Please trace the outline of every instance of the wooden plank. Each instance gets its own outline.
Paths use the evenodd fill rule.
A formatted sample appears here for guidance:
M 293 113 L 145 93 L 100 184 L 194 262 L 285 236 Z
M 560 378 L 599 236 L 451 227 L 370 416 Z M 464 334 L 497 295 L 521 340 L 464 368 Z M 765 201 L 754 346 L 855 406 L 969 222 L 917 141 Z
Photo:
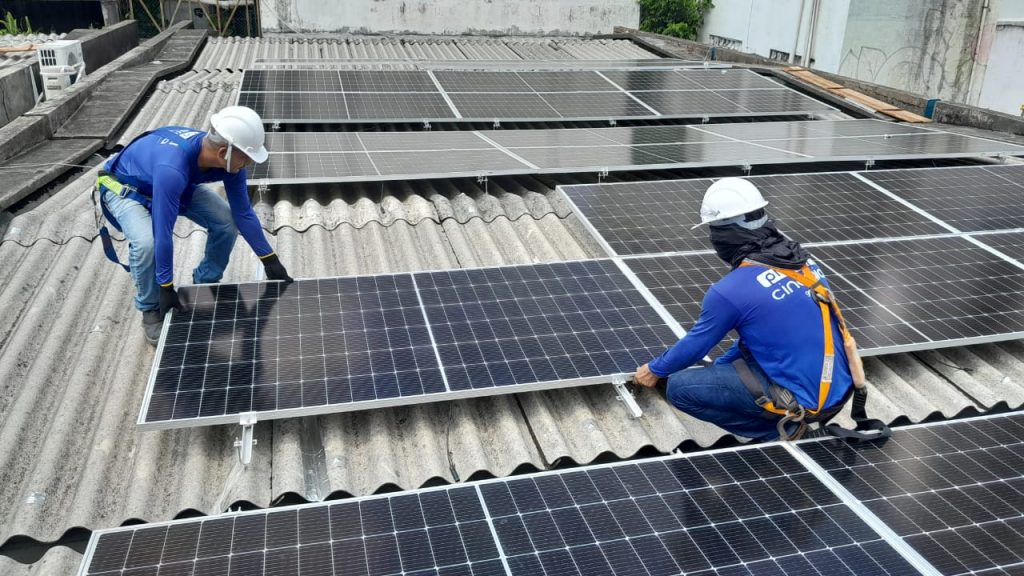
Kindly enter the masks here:
M 817 75 L 809 71 L 797 71 L 791 73 L 794 77 L 823 89 L 830 90 L 843 88 L 843 86 L 839 84 Z
M 898 110 L 898 107 L 883 101 L 871 97 L 851 89 L 845 88 L 834 90 L 835 93 L 844 97 L 862 104 L 877 111 L 881 111 Z
M 930 123 L 932 120 L 917 114 L 901 109 L 891 110 L 882 111 L 882 113 L 903 121 L 910 123 Z

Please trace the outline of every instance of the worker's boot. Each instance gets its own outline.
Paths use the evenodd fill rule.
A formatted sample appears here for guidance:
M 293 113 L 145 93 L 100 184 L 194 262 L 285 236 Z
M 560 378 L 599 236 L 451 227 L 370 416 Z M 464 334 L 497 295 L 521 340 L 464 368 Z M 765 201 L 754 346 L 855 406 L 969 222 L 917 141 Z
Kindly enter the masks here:
M 163 318 L 158 309 L 142 312 L 142 322 L 146 340 L 152 345 L 157 345 L 162 330 Z

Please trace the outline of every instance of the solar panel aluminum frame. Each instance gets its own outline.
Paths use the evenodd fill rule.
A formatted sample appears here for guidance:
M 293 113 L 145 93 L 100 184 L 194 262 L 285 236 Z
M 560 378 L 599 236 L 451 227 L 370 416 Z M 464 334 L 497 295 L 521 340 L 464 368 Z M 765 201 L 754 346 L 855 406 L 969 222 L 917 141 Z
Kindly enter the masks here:
M 390 398 L 262 411 L 252 411 L 212 416 L 201 416 L 176 420 L 172 419 L 153 422 L 146 421 L 159 369 L 159 362 L 154 361 L 136 424 L 139 430 L 163 430 L 213 425 L 232 424 L 251 425 L 258 421 L 295 417 L 334 414 L 382 408 L 397 407 L 436 402 L 575 387 L 626 382 L 633 376 L 633 372 L 522 384 L 517 384 L 431 393 Z M 685 332 L 666 310 L 618 258 L 604 259 L 588 259 L 556 262 L 560 264 L 606 260 L 612 261 L 668 327 L 680 338 Z M 431 337 L 431 346 L 434 350 L 438 368 L 445 374 L 445 368 L 438 355 L 430 320 L 421 301 L 420 309 Z M 414 278 L 418 274 L 423 274 L 482 269 L 522 267 L 523 264 L 499 266 L 459 268 L 454 270 L 430 270 L 407 273 Z M 164 321 L 154 358 L 161 358 L 171 321 Z M 328 278 L 346 278 L 376 275 L 349 275 Z M 217 286 L 215 284 L 193 286 Z M 447 388 L 447 376 L 443 376 Z
M 688 460 L 695 457 L 750 451 L 762 451 L 774 445 L 779 445 L 791 455 L 801 452 L 783 442 L 765 444 L 732 446 L 693 453 L 679 453 L 634 460 L 588 465 L 577 469 L 559 470 L 550 470 L 511 477 L 478 480 L 468 484 L 455 484 L 357 497 L 340 500 L 321 501 L 282 507 L 225 513 L 193 518 L 186 518 L 97 530 L 92 532 L 80 565 L 78 576 L 86 576 L 100 538 L 104 535 L 123 532 L 132 532 L 139 529 L 178 525 L 222 519 L 264 515 L 280 512 L 319 508 L 342 504 L 356 504 L 406 495 L 434 493 L 472 486 L 475 490 L 498 551 L 500 560 L 507 572 L 511 574 L 506 555 L 494 526 L 493 518 L 484 498 L 482 487 L 495 484 L 506 484 L 521 480 L 544 478 L 580 471 L 587 472 L 612 468 L 679 460 Z M 840 498 L 840 503 L 844 505 L 875 531 L 882 541 L 888 544 L 910 564 L 921 571 L 924 562 L 922 573 L 930 575 L 938 573 L 919 557 L 907 556 L 908 547 L 898 546 L 904 542 L 893 533 L 883 534 L 874 529 L 878 518 L 865 517 L 864 513 L 874 515 L 865 509 L 852 506 L 834 491 L 833 484 L 823 482 L 823 477 L 829 477 L 828 472 L 809 459 L 796 457 L 796 462 L 819 481 L 825 484 L 825 488 Z M 911 427 L 938 425 L 945 422 L 923 423 Z M 802 440 L 797 443 L 820 442 L 819 438 Z

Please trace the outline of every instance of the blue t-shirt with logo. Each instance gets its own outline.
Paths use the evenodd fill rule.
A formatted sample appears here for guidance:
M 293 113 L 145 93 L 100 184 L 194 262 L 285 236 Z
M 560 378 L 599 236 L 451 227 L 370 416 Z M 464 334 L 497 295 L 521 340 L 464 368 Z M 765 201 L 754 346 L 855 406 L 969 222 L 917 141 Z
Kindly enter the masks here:
M 248 194 L 246 169 L 234 174 L 222 169 L 201 169 L 198 165 L 198 158 L 206 132 L 179 126 L 167 126 L 155 130 L 134 142 L 119 154 L 108 160 L 104 167 L 120 183 L 136 187 L 143 195 L 151 197 L 155 250 L 156 280 L 163 286 L 173 281 L 173 228 L 178 215 L 187 210 L 197 184 L 219 181 L 223 182 L 234 222 L 242 236 L 258 256 L 266 256 L 273 251 L 265 236 L 261 225 L 251 205 Z M 111 167 L 119 156 L 115 172 L 111 172 Z
M 742 341 L 769 378 L 792 392 L 803 407 L 817 408 L 824 353 L 824 332 L 820 308 L 807 288 L 781 273 L 762 266 L 745 266 L 733 270 L 710 288 L 705 296 L 700 316 L 695 324 L 680 341 L 649 364 L 650 371 L 659 376 L 666 377 L 699 361 L 732 330 L 736 330 Z M 835 359 L 832 382 L 825 406 L 829 407 L 840 401 L 853 383 L 836 318 L 832 318 L 832 325 Z M 730 363 L 741 355 L 737 343 L 726 354 L 716 360 L 716 364 Z M 813 272 L 828 286 L 821 269 L 812 261 L 807 261 Z

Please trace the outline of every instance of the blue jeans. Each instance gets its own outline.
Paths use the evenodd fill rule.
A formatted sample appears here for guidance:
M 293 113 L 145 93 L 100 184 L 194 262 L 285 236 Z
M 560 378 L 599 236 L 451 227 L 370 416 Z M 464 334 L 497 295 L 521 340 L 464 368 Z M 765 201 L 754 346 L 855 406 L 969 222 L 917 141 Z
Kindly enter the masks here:
M 135 306 L 142 311 L 156 310 L 159 306 L 159 286 L 156 279 L 155 270 L 153 222 L 150 211 L 137 201 L 117 195 L 103 187 L 102 197 L 107 208 L 117 221 L 129 242 L 129 265 L 136 287 Z M 208 233 L 204 258 L 194 270 L 192 279 L 195 284 L 218 282 L 222 278 L 238 234 L 228 202 L 209 187 L 200 185 L 195 188 L 190 204 L 183 215 L 202 227 L 206 228 Z
M 735 435 L 766 441 L 775 440 L 779 437 L 776 425 L 780 416 L 764 417 L 768 413 L 756 404 L 754 398 L 740 378 L 732 364 L 713 365 L 706 367 L 692 367 L 669 375 L 665 396 L 676 408 L 699 419 L 716 425 Z M 749 363 L 750 369 L 762 383 L 767 381 L 765 374 L 755 363 Z

